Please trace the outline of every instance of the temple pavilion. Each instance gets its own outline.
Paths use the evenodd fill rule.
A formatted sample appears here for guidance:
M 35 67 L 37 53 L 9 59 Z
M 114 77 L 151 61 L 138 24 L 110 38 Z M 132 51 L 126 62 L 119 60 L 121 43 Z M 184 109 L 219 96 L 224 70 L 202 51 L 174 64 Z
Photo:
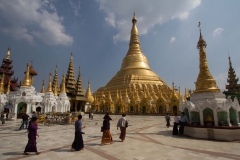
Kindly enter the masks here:
M 123 113 L 143 114 L 154 113 L 177 113 L 179 110 L 179 103 L 182 99 L 180 88 L 178 89 L 178 93 L 175 89 L 174 84 L 170 87 L 150 68 L 147 57 L 144 54 L 141 49 L 137 26 L 137 19 L 134 12 L 132 20 L 132 26 L 129 47 L 128 51 L 126 55 L 123 59 L 122 64 L 120 70 L 116 74 L 104 87 L 100 87 L 94 94 L 94 101 L 92 104 L 93 107 L 92 110 L 98 112 Z

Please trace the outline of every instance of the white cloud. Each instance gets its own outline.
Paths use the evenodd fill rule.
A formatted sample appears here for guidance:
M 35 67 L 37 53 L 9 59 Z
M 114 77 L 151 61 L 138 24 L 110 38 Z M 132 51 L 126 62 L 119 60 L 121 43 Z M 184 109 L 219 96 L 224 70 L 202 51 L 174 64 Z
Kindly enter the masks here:
M 224 29 L 219 27 L 215 29 L 212 34 L 214 37 L 221 34 L 222 33 Z
M 69 3 L 72 8 L 73 8 L 75 16 L 80 16 L 79 13 L 80 8 L 81 10 L 80 1 L 77 2 L 72 0 L 71 0 L 69 0 Z
M 170 43 L 173 43 L 176 39 L 177 38 L 173 37 L 170 39 Z
M 129 35 L 131 28 L 131 20 L 133 13 L 134 9 L 136 9 L 136 15 L 138 19 L 138 26 L 140 35 L 148 33 L 149 29 L 151 29 L 154 25 L 166 23 L 168 21 L 172 19 L 178 19 L 182 20 L 187 19 L 189 15 L 191 10 L 195 8 L 201 4 L 201 0 L 183 0 L 179 1 L 173 0 L 162 1 L 156 0 L 147 1 L 143 0 L 130 0 L 132 1 L 126 0 L 117 1 L 107 0 L 96 0 L 99 4 L 99 10 L 105 12 L 106 14 L 105 20 L 107 24 L 117 29 L 119 32 L 115 35 L 113 37 L 114 42 L 123 41 L 129 41 Z
M 53 4 L 47 0 L 41 1 L 43 0 L 18 0 L 12 1 L 6 0 L 4 1 L 0 1 L 0 17 L 2 17 L 8 25 L 1 25 L 0 30 L 5 33 L 10 35 L 16 39 L 22 39 L 27 41 L 32 44 L 34 44 L 34 38 L 36 37 L 40 39 L 45 43 L 51 45 L 71 45 L 73 42 L 73 38 L 65 33 L 65 28 L 62 24 L 63 18 L 58 16 L 56 9 Z
M 216 81 L 218 88 L 222 91 L 227 89 L 225 89 L 227 82 L 227 75 L 228 75 L 226 71 L 225 73 L 221 73 L 214 77 Z

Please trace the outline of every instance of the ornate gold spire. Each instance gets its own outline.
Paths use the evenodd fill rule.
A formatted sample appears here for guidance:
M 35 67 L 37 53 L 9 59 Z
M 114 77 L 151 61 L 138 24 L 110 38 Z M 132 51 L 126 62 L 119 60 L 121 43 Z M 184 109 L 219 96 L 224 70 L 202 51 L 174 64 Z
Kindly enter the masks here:
M 11 48 L 9 47 L 7 52 L 6 59 L 10 59 L 10 54 Z
M 7 88 L 6 93 L 9 93 L 10 91 L 10 85 L 11 79 L 9 77 Z
M 85 95 L 85 97 L 86 97 L 88 102 L 91 104 L 94 100 L 94 98 L 93 98 L 90 86 L 90 82 L 88 80 L 88 86 L 87 91 Z M 79 73 L 80 75 L 80 72 Z
M 5 76 L 4 71 L 1 78 L 0 87 L 0 94 L 4 94 L 4 82 Z
M 26 72 L 25 77 L 21 85 L 22 86 L 26 86 L 30 87 L 32 82 L 31 78 L 30 77 L 30 72 L 29 74 L 30 70 L 30 65 L 28 62 L 27 67 L 27 68 Z
M 200 29 L 200 35 L 199 40 L 197 44 L 197 48 L 199 49 L 200 61 L 200 63 L 199 67 L 200 71 L 196 83 L 195 81 L 196 89 L 194 92 L 194 93 L 201 92 L 218 92 L 220 91 L 217 86 L 216 83 L 215 79 L 214 79 L 209 70 L 206 55 L 206 51 L 205 49 L 207 45 L 206 41 L 203 38 Z
M 43 78 L 42 87 L 40 93 L 45 93 L 45 89 L 44 84 L 45 86 L 45 80 Z
M 62 81 L 60 91 L 60 93 L 66 93 L 65 84 L 65 76 L 63 74 L 62 79 Z
M 58 74 L 58 69 L 56 64 L 55 73 L 52 84 L 53 84 L 52 87 L 53 91 L 55 96 L 57 96 L 59 92 L 59 87 Z
M 126 87 L 125 98 L 126 99 L 130 98 L 128 96 L 127 89 Z
M 52 92 L 52 73 L 50 71 L 49 78 L 49 82 L 47 90 L 47 92 Z

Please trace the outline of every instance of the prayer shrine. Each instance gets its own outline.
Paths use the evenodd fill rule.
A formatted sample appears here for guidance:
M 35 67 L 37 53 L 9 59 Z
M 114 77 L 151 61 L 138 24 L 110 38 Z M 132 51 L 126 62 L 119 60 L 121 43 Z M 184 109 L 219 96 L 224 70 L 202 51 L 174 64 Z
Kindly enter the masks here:
M 230 96 L 226 99 L 224 94 L 220 90 L 217 86 L 216 82 L 209 70 L 206 55 L 206 51 L 205 49 L 207 45 L 206 41 L 203 38 L 200 29 L 200 35 L 197 47 L 199 51 L 200 61 L 199 69 L 199 73 L 196 83 L 195 81 L 196 90 L 190 95 L 190 99 L 184 102 L 180 102 L 180 110 L 187 116 L 190 121 L 191 125 L 185 127 L 185 134 L 192 137 L 199 138 L 209 139 L 226 140 L 234 140 L 239 139 L 238 135 L 240 131 L 239 123 L 240 111 L 240 105 L 236 97 L 233 101 Z M 235 130 L 232 129 L 236 126 Z M 231 128 L 227 127 L 231 125 Z M 231 85 L 231 81 L 229 80 L 229 81 Z

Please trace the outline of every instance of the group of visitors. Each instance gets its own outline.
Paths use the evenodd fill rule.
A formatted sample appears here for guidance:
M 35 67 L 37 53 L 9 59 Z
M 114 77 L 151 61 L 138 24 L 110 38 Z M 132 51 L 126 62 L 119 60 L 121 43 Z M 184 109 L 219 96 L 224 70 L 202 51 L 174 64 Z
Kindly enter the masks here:
M 188 119 L 183 111 L 181 114 L 181 119 L 177 114 L 176 112 L 175 114 L 174 121 L 173 125 L 174 124 L 173 128 L 172 135 L 177 135 L 182 136 L 184 132 L 184 126 L 189 123 Z M 167 128 L 169 128 L 171 119 L 168 113 L 165 117 L 166 123 Z M 178 127 L 179 125 L 179 129 L 178 131 Z
M 31 119 L 28 124 L 28 121 L 29 117 L 27 114 L 23 114 L 22 117 L 23 121 L 21 126 L 20 129 L 24 128 L 24 124 L 29 131 L 28 136 L 28 142 L 26 146 L 23 154 L 28 156 L 29 152 L 35 152 L 37 156 L 39 154 L 41 153 L 37 151 L 36 141 L 36 137 L 40 137 L 39 136 L 37 132 L 38 127 L 37 118 L 37 114 L 34 112 Z M 71 148 L 72 151 L 77 151 L 84 150 L 84 146 L 82 134 L 84 134 L 85 133 L 81 130 L 86 127 L 82 125 L 82 121 L 81 123 L 82 115 L 78 115 L 78 119 L 75 123 L 75 136 Z M 101 142 L 101 146 L 102 146 L 106 143 L 108 143 L 112 144 L 113 140 L 110 131 L 110 122 L 112 119 L 109 114 L 107 112 L 103 118 L 103 127 L 102 125 L 101 130 L 103 133 Z M 184 131 L 184 127 L 188 122 L 189 124 L 188 118 L 186 117 L 184 112 L 181 113 L 181 118 L 175 113 L 173 130 L 171 134 L 176 135 L 182 136 Z M 119 127 L 121 132 L 119 138 L 120 138 L 122 142 L 124 142 L 126 134 L 126 129 L 128 126 L 128 121 L 126 118 L 126 114 L 122 114 L 122 117 L 118 120 L 117 127 L 117 131 Z M 169 129 L 171 119 L 168 113 L 165 117 L 166 123 L 166 125 Z M 180 125 L 179 130 L 178 129 L 178 125 L 179 127 Z
M 110 120 L 112 120 L 112 119 L 109 115 L 109 113 L 106 113 L 106 115 L 104 117 L 102 129 L 101 129 L 103 133 L 102 138 L 101 144 L 102 146 L 106 143 L 108 143 L 112 144 L 112 137 L 110 131 Z M 126 133 L 126 129 L 128 126 L 128 122 L 126 118 L 126 114 L 122 114 L 122 117 L 118 120 L 117 127 L 117 131 L 119 127 L 120 129 L 120 137 L 119 137 L 123 143 L 124 139 L 125 140 Z

